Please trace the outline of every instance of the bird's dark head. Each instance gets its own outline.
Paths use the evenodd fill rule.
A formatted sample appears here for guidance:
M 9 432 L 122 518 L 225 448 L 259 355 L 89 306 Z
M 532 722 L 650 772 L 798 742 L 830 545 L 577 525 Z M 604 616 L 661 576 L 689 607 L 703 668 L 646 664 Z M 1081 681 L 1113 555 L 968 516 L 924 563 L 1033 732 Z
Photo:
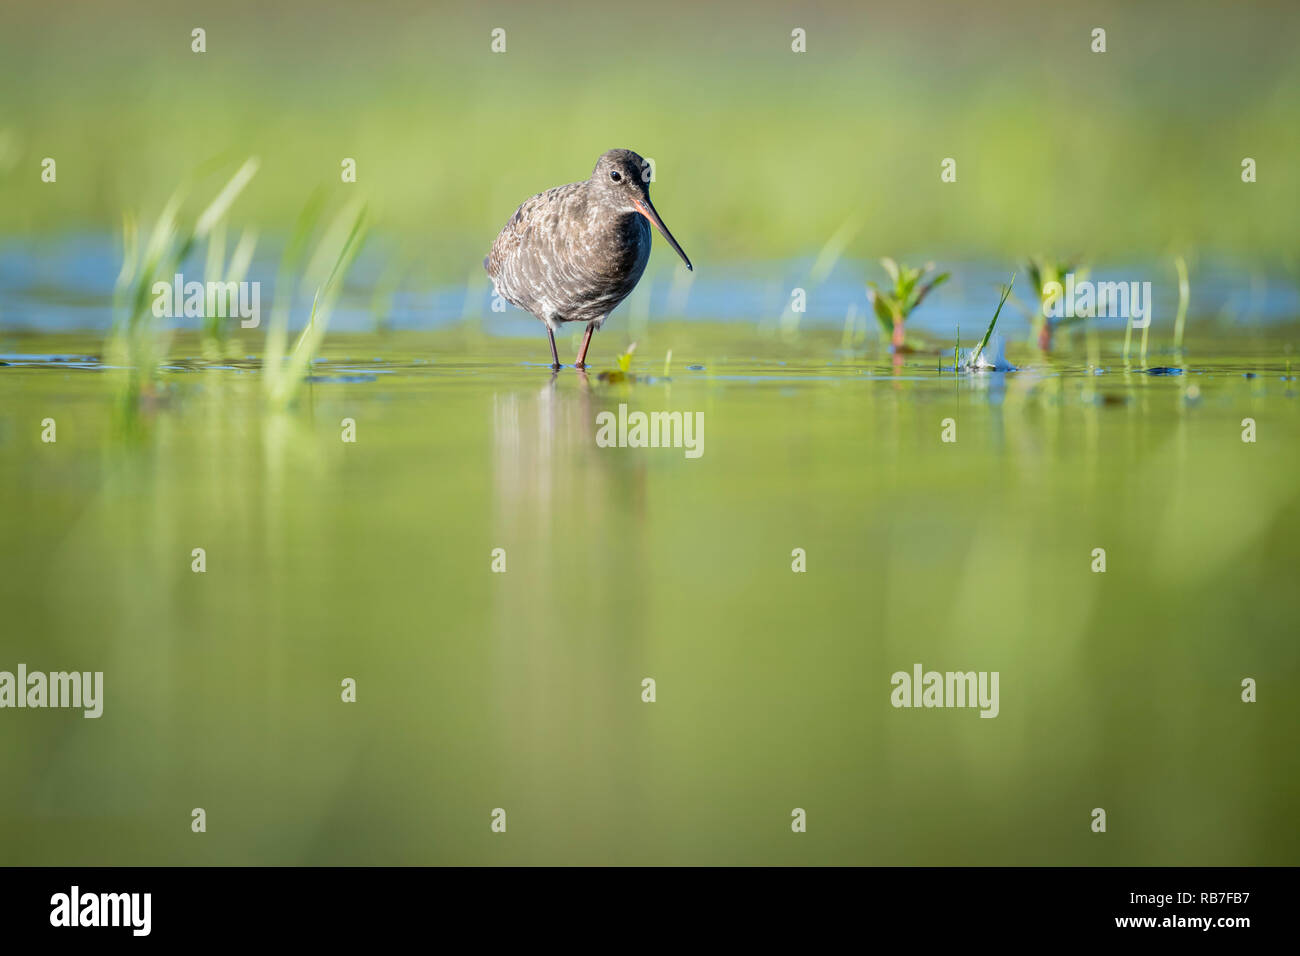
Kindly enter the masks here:
M 603 154 L 598 160 L 590 180 L 591 185 L 604 202 L 621 212 L 641 214 L 655 226 L 683 260 L 688 269 L 693 269 L 689 259 L 662 221 L 650 200 L 649 185 L 653 170 L 649 162 L 633 151 L 626 149 L 612 149 Z
M 598 160 L 591 178 L 592 183 L 608 201 L 617 203 L 631 212 L 634 208 L 633 203 L 638 200 L 644 201 L 648 196 L 652 170 L 650 164 L 635 152 L 625 149 L 614 149 L 606 152 Z

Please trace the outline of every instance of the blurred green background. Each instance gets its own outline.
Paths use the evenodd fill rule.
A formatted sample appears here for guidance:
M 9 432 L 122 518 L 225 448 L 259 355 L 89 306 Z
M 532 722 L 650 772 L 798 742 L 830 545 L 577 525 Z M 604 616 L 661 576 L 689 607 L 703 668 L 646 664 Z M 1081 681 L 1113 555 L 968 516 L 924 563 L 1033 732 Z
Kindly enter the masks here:
M 656 201 L 688 252 L 702 264 L 811 256 L 850 219 L 864 226 L 849 248 L 850 255 L 1019 256 L 1037 250 L 1119 257 L 1196 250 L 1295 262 L 1300 191 L 1294 157 L 1300 153 L 1300 60 L 1295 55 L 1300 10 L 1294 3 L 991 3 L 823 4 L 811 9 L 771 3 L 567 3 L 561 8 L 534 4 L 328 3 L 252 0 L 206 3 L 72 1 L 56 4 L 6 3 L 0 35 L 0 237 L 92 229 L 115 233 L 126 210 L 154 215 L 176 184 L 214 156 L 261 156 L 263 168 L 233 213 L 233 222 L 286 233 L 314 184 L 366 191 L 382 229 L 435 278 L 464 280 L 520 200 L 547 187 L 585 178 L 601 151 L 626 145 L 657 161 Z M 57 187 L 40 183 L 40 159 L 58 159 Z M 1258 183 L 1242 184 L 1239 164 L 1246 155 L 1258 161 Z M 340 183 L 341 158 L 358 160 L 357 186 Z M 940 161 L 957 159 L 958 183 L 940 183 Z M 1091 29 L 1107 29 L 1107 53 L 1090 53 Z M 191 53 L 190 30 L 207 30 L 207 53 Z M 490 32 L 507 30 L 507 53 L 490 53 Z M 794 27 L 806 29 L 808 53 L 790 52 Z

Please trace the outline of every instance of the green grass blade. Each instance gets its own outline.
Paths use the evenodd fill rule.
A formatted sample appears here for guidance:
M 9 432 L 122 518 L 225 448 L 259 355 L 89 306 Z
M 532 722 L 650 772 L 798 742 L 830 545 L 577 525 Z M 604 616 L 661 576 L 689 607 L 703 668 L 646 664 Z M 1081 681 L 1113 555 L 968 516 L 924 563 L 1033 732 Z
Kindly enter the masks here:
M 256 157 L 250 157 L 240 168 L 199 217 L 194 230 L 194 239 L 203 240 L 217 223 L 223 219 L 237 198 L 258 170 L 260 163 Z
M 214 290 L 207 282 L 219 282 L 224 274 L 225 268 L 226 229 L 224 220 L 218 220 L 213 226 L 207 237 L 207 249 L 204 272 L 205 288 L 205 301 L 203 331 L 204 338 L 210 342 L 221 339 L 222 325 L 221 319 L 215 315 Z
M 288 343 L 288 322 L 294 296 L 294 278 L 306 251 L 308 242 L 323 211 L 326 195 L 324 187 L 318 187 L 309 198 L 300 213 L 289 241 L 282 255 L 276 278 L 273 304 L 266 334 L 266 343 L 263 358 L 263 382 L 265 390 L 270 393 L 276 389 L 283 371 L 283 363 Z
M 226 282 L 242 283 L 248 273 L 258 240 L 258 233 L 253 228 L 245 228 L 232 254 L 226 276 Z
M 1179 279 L 1179 300 L 1175 325 L 1175 337 L 1174 346 L 1176 351 L 1182 352 L 1183 346 L 1185 323 L 1189 302 L 1189 285 L 1187 265 L 1184 256 L 1180 255 L 1175 258 L 1175 266 L 1177 270 Z
M 811 284 L 817 285 L 824 281 L 836 265 L 848 246 L 860 231 L 864 223 L 863 217 L 858 213 L 847 219 L 823 246 L 815 260 L 810 273 Z
M 276 374 L 272 389 L 272 400 L 281 407 L 290 403 L 307 374 L 309 367 L 323 340 L 331 313 L 339 295 L 342 278 L 355 259 L 363 240 L 367 209 L 363 207 L 357 215 L 346 240 L 336 257 L 328 277 L 316 291 L 308 323 L 299 337 L 283 371 Z
M 1017 274 L 1013 273 L 1009 284 L 1003 287 L 999 304 L 979 345 L 973 353 L 969 364 L 973 369 L 977 365 L 979 358 L 994 330 L 1002 309 L 1010 295 Z

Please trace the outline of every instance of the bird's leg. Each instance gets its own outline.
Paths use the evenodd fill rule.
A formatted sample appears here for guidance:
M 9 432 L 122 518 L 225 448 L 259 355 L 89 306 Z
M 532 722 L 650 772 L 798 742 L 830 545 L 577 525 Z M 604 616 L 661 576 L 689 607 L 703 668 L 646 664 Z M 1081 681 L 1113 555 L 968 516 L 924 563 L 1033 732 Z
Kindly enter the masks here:
M 555 339 L 554 332 L 549 326 L 547 326 L 550 348 L 553 359 L 552 369 L 557 370 L 561 368 L 558 356 Z
M 576 368 L 582 369 L 586 367 L 585 360 L 592 334 L 595 328 L 595 322 L 588 322 L 586 329 L 575 365 Z

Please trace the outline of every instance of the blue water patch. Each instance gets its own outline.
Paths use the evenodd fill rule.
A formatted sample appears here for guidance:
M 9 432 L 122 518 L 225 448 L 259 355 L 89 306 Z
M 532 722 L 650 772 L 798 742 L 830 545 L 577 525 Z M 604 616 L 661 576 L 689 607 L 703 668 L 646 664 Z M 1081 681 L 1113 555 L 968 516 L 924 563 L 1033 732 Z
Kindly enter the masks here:
M 31 354 L 0 354 L 0 365 L 18 367 L 24 366 L 59 367 L 82 369 L 94 369 L 103 367 L 100 362 L 92 356 L 78 356 Z
M 685 273 L 671 256 L 657 255 L 641 283 L 610 321 L 630 333 L 647 320 L 676 319 L 749 322 L 774 329 L 805 326 L 841 329 L 851 324 L 858 334 L 878 335 L 878 325 L 867 298 L 866 281 L 885 278 L 877 262 L 841 259 L 822 282 L 812 282 L 813 257 L 780 261 L 714 264 L 699 262 L 695 273 Z M 117 240 L 108 236 L 84 235 L 59 238 L 0 242 L 0 327 L 58 331 L 107 329 L 113 320 L 113 293 L 121 263 Z M 419 277 L 381 297 L 389 303 L 382 323 L 391 329 L 435 329 L 470 320 L 487 334 L 513 337 L 543 334 L 538 320 L 512 306 L 494 312 L 492 285 L 475 260 L 465 262 L 461 282 L 429 288 Z M 1300 316 L 1300 293 L 1282 265 L 1268 271 L 1224 260 L 1202 262 L 1193 277 L 1192 314 L 1198 318 L 1214 318 L 1228 328 L 1244 322 L 1281 322 Z M 999 286 L 1022 263 L 974 261 L 938 263 L 953 276 L 909 320 L 909 327 L 947 337 L 958 328 L 983 329 L 997 300 Z M 350 273 L 329 326 L 338 331 L 371 331 L 377 327 L 371 304 L 386 267 L 401 251 L 375 239 L 365 247 Z M 1169 331 L 1177 306 L 1177 278 L 1169 260 L 1095 264 L 1087 277 L 1093 281 L 1148 281 L 1152 283 L 1152 322 Z M 262 326 L 268 321 L 282 242 L 263 241 L 246 279 L 261 283 Z M 999 327 L 1012 337 L 1028 334 L 1027 307 L 1023 274 Z M 296 287 L 290 323 L 294 329 L 303 327 L 310 311 L 311 293 Z M 198 249 L 178 269 L 190 281 L 203 281 L 204 252 Z M 806 312 L 790 311 L 794 289 L 805 291 Z M 160 320 L 170 328 L 197 328 L 200 319 Z M 1123 318 L 1096 319 L 1100 329 L 1124 329 Z

